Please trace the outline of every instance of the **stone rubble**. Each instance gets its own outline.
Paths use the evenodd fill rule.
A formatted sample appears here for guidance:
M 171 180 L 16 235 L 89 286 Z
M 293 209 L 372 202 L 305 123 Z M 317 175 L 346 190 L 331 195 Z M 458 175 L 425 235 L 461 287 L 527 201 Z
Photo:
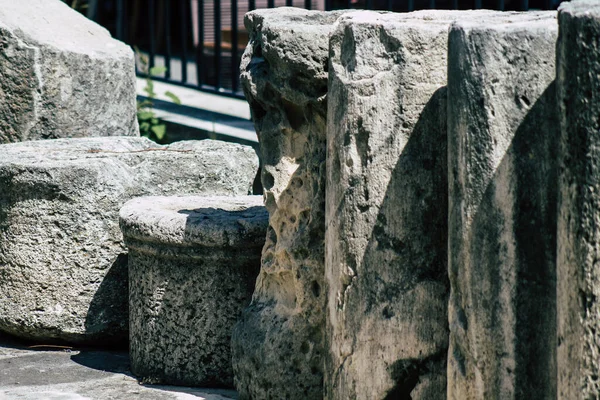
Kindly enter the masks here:
M 112 38 L 107 30 L 86 18 L 59 0 L 0 0 L 0 143 L 56 138 L 108 136 L 140 136 L 136 114 L 136 97 L 134 55 L 130 47 Z

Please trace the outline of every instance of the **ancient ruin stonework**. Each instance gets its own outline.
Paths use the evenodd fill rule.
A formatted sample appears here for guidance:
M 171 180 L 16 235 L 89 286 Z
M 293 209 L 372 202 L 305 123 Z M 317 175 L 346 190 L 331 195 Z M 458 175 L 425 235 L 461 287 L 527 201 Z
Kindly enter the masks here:
M 128 199 L 144 195 L 208 194 L 213 195 L 247 195 L 258 166 L 256 154 L 250 147 L 214 141 L 179 142 L 169 146 L 160 146 L 144 138 L 85 138 L 48 140 L 0 145 L 0 330 L 25 338 L 42 340 L 47 343 L 58 340 L 92 344 L 127 343 L 127 257 L 118 223 L 118 210 Z
M 59 0 L 0 0 L 0 143 L 52 138 L 98 136 L 138 136 L 139 132 L 136 118 L 136 95 L 133 51 L 128 46 L 111 38 L 108 31 L 84 17 Z
M 329 33 L 339 14 L 286 8 L 250 12 L 246 17 L 246 26 L 250 34 L 250 41 L 241 63 L 241 80 L 250 105 L 260 143 L 263 166 L 262 180 L 266 205 L 270 220 L 261 268 L 252 302 L 234 331 L 232 340 L 235 380 L 241 399 L 253 398 L 320 399 L 322 395 L 326 287 L 324 280 L 324 208 L 327 74 Z
M 444 11 L 425 11 L 406 14 L 384 14 L 373 12 L 357 12 L 342 16 L 331 38 L 329 91 L 326 226 L 326 273 L 328 290 L 327 328 L 329 355 L 326 370 L 325 397 L 332 399 L 444 399 L 446 395 L 446 358 L 448 338 L 447 300 L 449 288 L 447 273 L 447 188 L 446 111 L 447 31 L 453 18 L 470 18 L 473 14 Z
M 600 254 L 600 142 L 598 117 L 600 110 L 600 2 L 576 0 L 562 5 L 559 10 L 559 35 L 557 49 L 557 86 L 561 136 L 560 143 L 560 164 L 557 271 L 558 337 L 557 365 L 558 371 L 558 399 L 585 399 L 596 398 L 600 392 L 600 328 L 600 270 L 597 265 Z
M 263 196 L 206 196 L 171 197 L 142 197 L 130 201 L 120 210 L 120 224 L 129 253 L 130 360 L 133 373 L 143 381 L 191 386 L 233 386 L 233 377 L 231 351 L 231 330 L 243 309 L 249 304 L 260 267 L 261 253 L 268 224 L 268 214 L 263 204 Z
M 448 398 L 453 400 L 476 399 L 556 399 L 556 291 L 556 158 L 558 138 L 554 84 L 554 52 L 557 34 L 555 12 L 530 12 L 525 14 L 509 13 L 476 21 L 457 21 L 449 32 L 448 84 L 449 230 L 449 275 L 451 290 L 449 307 L 450 341 L 448 355 Z

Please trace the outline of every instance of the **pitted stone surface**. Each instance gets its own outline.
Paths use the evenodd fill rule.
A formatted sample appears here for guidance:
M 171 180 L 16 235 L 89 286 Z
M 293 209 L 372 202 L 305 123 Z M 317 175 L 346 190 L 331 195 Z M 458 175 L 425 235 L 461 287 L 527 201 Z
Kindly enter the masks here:
M 558 345 L 557 359 L 558 373 L 558 399 L 588 399 L 598 397 L 600 392 L 600 328 L 600 271 L 597 261 L 600 257 L 600 146 L 598 117 L 600 110 L 600 2 L 575 0 L 560 6 L 559 13 L 559 36 L 557 48 L 557 86 L 561 136 L 560 147 L 557 279 Z
M 59 0 L 30 0 L 24 1 L 0 0 L 0 143 L 52 138 L 98 136 L 139 136 L 136 114 L 134 55 L 132 50 L 124 44 L 111 38 L 108 31 L 81 15 Z
M 261 196 L 211 197 L 144 197 L 129 201 L 120 211 L 120 225 L 129 250 L 130 316 L 130 355 L 134 374 L 145 381 L 196 386 L 233 386 L 233 375 L 231 357 L 231 330 L 241 312 L 250 301 L 260 266 L 261 253 L 268 224 L 268 215 Z
M 454 19 L 475 19 L 495 14 L 491 12 L 426 11 L 404 14 L 394 14 L 363 11 L 344 15 L 339 20 L 330 42 L 330 77 L 328 99 L 328 139 L 326 225 L 326 273 L 328 292 L 327 327 L 329 357 L 326 366 L 325 397 L 332 399 L 444 399 L 446 395 L 446 358 L 448 342 L 447 300 L 449 289 L 447 274 L 447 202 L 446 89 L 448 28 Z
M 241 63 L 241 78 L 246 96 L 250 104 L 260 144 L 263 166 L 262 180 L 270 223 L 262 259 L 262 267 L 251 304 L 234 330 L 232 342 L 236 386 L 242 399 L 284 398 L 289 399 L 321 399 L 322 393 L 326 286 L 324 280 L 324 212 L 327 68 L 328 62 L 328 36 L 339 14 L 286 8 L 250 12 L 246 17 L 246 26 L 250 34 L 250 41 Z
M 247 195 L 259 162 L 250 147 L 213 141 L 179 142 L 169 146 L 160 146 L 144 138 L 87 138 L 47 140 L 0 145 L 0 329 L 17 336 L 50 342 L 56 340 L 100 344 L 112 342 L 126 343 L 127 327 L 127 257 L 118 223 L 118 211 L 125 202 L 134 197 L 148 195 L 204 194 L 209 195 Z
M 449 309 L 450 337 L 448 356 L 448 398 L 453 400 L 474 399 L 556 399 L 556 159 L 558 136 L 558 124 L 554 88 L 557 26 L 555 12 L 530 12 L 521 14 L 511 13 L 492 19 L 455 22 L 449 33 L 448 87 L 449 189 L 449 273 L 451 288 Z

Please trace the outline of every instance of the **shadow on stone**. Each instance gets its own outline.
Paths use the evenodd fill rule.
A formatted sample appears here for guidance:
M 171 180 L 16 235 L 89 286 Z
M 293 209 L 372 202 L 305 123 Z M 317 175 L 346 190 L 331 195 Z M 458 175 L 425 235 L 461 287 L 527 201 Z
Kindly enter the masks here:
M 486 393 L 503 393 L 507 384 L 514 385 L 513 391 L 515 398 L 529 398 L 550 399 L 556 397 L 556 249 L 558 122 L 555 107 L 555 86 L 553 82 L 531 107 L 516 131 L 511 143 L 489 182 L 479 203 L 475 204 L 470 229 L 461 246 L 470 259 L 468 269 L 462 279 L 462 295 L 463 308 L 455 304 L 461 326 L 453 361 L 464 376 L 473 373 L 472 369 L 479 368 L 482 373 L 480 387 Z M 462 269 L 458 263 L 453 269 Z
M 129 355 L 125 352 L 115 351 L 99 351 L 87 349 L 81 349 L 79 353 L 70 357 L 72 361 L 78 364 L 95 370 L 104 371 L 115 373 L 120 373 L 125 375 L 132 376 L 130 369 Z
M 443 87 L 435 92 L 423 109 L 396 163 L 379 210 L 361 265 L 357 268 L 362 294 L 350 297 L 354 302 L 363 304 L 349 305 L 358 319 L 371 314 L 382 334 L 387 331 L 405 332 L 405 337 L 396 337 L 397 346 L 391 349 L 399 358 L 388 366 L 389 375 L 395 386 L 390 388 L 385 398 L 391 400 L 411 400 L 411 392 L 416 391 L 419 399 L 441 399 L 446 393 L 446 361 L 448 326 L 447 317 L 447 302 L 449 287 L 447 272 L 447 233 L 448 207 L 446 102 L 447 88 Z M 394 126 L 402 126 L 402 121 L 397 121 Z
M 85 325 L 86 335 L 93 339 L 94 345 L 106 347 L 113 347 L 126 349 L 128 344 L 128 258 L 126 253 L 119 254 L 107 272 L 93 297 L 88 310 L 85 321 Z

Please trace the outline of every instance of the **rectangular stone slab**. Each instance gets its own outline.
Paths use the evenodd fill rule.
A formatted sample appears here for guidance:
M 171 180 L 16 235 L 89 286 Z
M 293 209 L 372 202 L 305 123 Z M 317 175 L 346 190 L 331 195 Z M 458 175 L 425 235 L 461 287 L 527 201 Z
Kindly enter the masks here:
M 347 14 L 339 19 L 330 41 L 330 77 L 328 99 L 328 144 L 326 212 L 326 275 L 328 290 L 327 330 L 329 351 L 325 381 L 325 396 L 330 399 L 377 398 L 445 399 L 446 394 L 446 355 L 448 339 L 447 300 L 449 285 L 447 275 L 447 191 L 446 108 L 447 32 L 452 20 L 478 18 L 494 13 L 486 12 L 427 11 L 404 14 L 388 14 L 367 11 Z
M 599 159 L 600 139 L 598 121 L 600 110 L 600 50 L 598 46 L 600 39 L 600 4 L 596 1 L 575 1 L 561 5 L 559 11 L 559 35 L 557 49 L 557 86 L 561 136 L 560 143 L 560 163 L 557 276 L 558 332 L 558 399 L 583 399 L 596 398 L 600 392 L 600 284 L 600 271 L 597 261 L 600 257 L 600 178 Z
M 531 12 L 522 14 L 510 13 L 477 21 L 458 21 L 450 28 L 448 49 L 449 227 L 449 275 L 451 287 L 449 308 L 450 340 L 448 355 L 448 398 L 452 400 L 477 399 L 553 399 L 556 395 L 556 260 L 556 157 L 558 138 L 554 86 L 554 60 L 557 26 L 554 12 Z
M 112 38 L 107 30 L 86 18 L 59 0 L 0 0 L 0 143 L 52 138 L 102 136 L 139 136 L 136 114 L 136 96 L 134 54 L 130 47 Z

